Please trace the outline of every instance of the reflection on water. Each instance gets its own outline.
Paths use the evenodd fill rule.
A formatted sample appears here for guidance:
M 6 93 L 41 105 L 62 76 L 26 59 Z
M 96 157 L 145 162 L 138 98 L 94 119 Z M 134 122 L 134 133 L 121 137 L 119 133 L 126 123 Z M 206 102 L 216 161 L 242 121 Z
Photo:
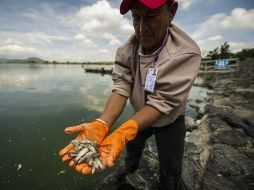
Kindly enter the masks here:
M 80 65 L 46 65 L 24 64 L 0 64 L 0 141 L 3 148 L 1 152 L 0 163 L 0 189 L 8 190 L 17 189 L 66 189 L 70 190 L 93 189 L 96 181 L 101 179 L 108 174 L 111 170 L 91 176 L 84 176 L 76 173 L 65 164 L 61 163 L 58 153 L 59 149 L 75 136 L 66 136 L 63 131 L 66 126 L 74 125 L 86 121 L 90 121 L 98 116 L 102 112 L 108 96 L 111 92 L 112 84 L 111 75 L 106 75 L 102 76 L 97 74 L 85 73 L 83 69 Z M 128 103 L 121 118 L 116 122 L 116 126 L 132 115 L 132 109 Z M 191 98 L 195 99 L 200 96 L 202 88 L 194 87 L 191 92 Z M 189 113 L 194 114 L 191 110 Z

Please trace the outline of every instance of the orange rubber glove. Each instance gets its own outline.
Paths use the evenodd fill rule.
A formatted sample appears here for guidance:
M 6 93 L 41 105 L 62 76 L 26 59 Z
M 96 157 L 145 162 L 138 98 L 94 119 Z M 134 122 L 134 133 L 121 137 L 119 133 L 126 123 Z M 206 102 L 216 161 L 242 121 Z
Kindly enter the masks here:
M 105 138 L 103 142 L 101 144 L 99 149 L 100 155 L 101 153 L 100 159 L 106 167 L 112 167 L 121 154 L 127 142 L 134 139 L 136 135 L 138 130 L 138 126 L 135 120 L 129 120 L 123 124 L 113 132 Z M 92 169 L 89 165 L 85 163 L 80 164 L 76 166 L 76 171 L 86 175 L 92 173 Z M 97 173 L 100 170 L 96 170 Z
M 118 128 L 111 134 L 105 138 L 105 139 L 101 144 L 99 150 L 101 154 L 100 160 L 101 160 L 106 167 L 113 167 L 115 162 L 119 157 L 123 151 L 125 146 L 127 143 L 135 138 L 138 131 L 138 125 L 136 121 L 134 120 L 129 120 L 123 124 Z
M 88 138 L 93 141 L 94 141 L 100 145 L 106 136 L 109 130 L 109 128 L 106 124 L 99 120 L 94 120 L 94 121 L 90 123 L 86 123 L 79 125 L 66 128 L 65 131 L 66 134 L 72 134 L 77 133 L 79 132 L 78 136 L 75 139 L 79 141 L 81 141 L 87 138 Z M 71 143 L 68 145 L 64 148 L 60 150 L 59 154 L 62 158 L 63 162 L 73 159 L 67 155 L 74 147 L 75 146 Z M 71 166 L 71 167 L 75 165 L 74 161 L 72 160 L 69 165 Z

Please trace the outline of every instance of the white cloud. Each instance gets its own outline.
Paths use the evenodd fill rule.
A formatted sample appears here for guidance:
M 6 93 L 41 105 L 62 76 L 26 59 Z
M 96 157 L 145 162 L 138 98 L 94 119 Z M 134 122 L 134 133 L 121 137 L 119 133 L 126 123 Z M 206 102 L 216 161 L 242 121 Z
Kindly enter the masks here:
M 215 15 L 214 15 L 209 18 L 209 19 L 204 22 L 200 24 L 199 25 L 199 26 L 193 34 L 192 36 L 196 39 L 201 39 L 203 38 L 214 34 L 214 31 L 220 29 L 220 23 L 223 19 L 225 16 L 225 14 L 224 13 L 220 13 Z
M 130 34 L 134 32 L 132 24 L 130 20 L 119 13 L 119 8 L 113 8 L 107 0 L 100 0 L 88 5 L 85 4 L 78 9 L 75 7 L 70 8 L 68 13 L 60 12 L 58 10 L 57 4 L 43 3 L 39 3 L 35 6 L 29 7 L 19 12 L 18 16 L 22 17 L 22 22 L 25 24 L 29 23 L 29 27 L 26 31 L 17 29 L 13 31 L 0 31 L 0 46 L 1 50 L 0 55 L 5 56 L 12 55 L 13 57 L 17 56 L 22 57 L 34 56 L 38 56 L 43 59 L 49 60 L 68 61 L 74 60 L 83 61 L 97 61 L 114 60 L 116 50 L 119 45 L 129 38 Z
M 110 52 L 106 49 L 99 49 L 98 52 L 101 53 L 108 53 Z
M 230 15 L 228 15 L 224 13 L 219 13 L 212 16 L 207 20 L 199 25 L 199 26 L 195 32 L 194 31 L 193 37 L 196 39 L 200 39 L 207 36 L 208 35 L 214 34 L 215 32 L 219 33 L 218 32 L 222 33 L 226 30 L 245 31 L 254 31 L 254 21 L 253 23 L 254 17 L 254 9 L 248 10 L 241 8 L 236 8 L 232 10 Z
M 15 44 L 10 44 L 6 45 L 2 45 L 0 46 L 0 50 L 1 54 L 6 55 L 19 55 L 28 54 L 32 55 L 37 54 L 37 52 L 34 48 L 30 47 L 23 47 L 19 45 Z
M 230 51 L 234 53 L 241 51 L 243 49 L 249 48 L 248 44 L 247 44 L 243 42 L 237 43 L 239 42 L 229 42 L 230 47 Z
M 114 60 L 116 49 L 123 41 L 128 39 L 129 37 L 134 31 L 131 21 L 124 17 L 119 13 L 119 9 L 111 7 L 110 3 L 105 0 L 100 0 L 91 5 L 87 6 L 82 6 L 78 11 L 67 17 L 68 19 L 67 21 L 70 25 L 70 27 L 76 26 L 78 31 L 74 38 L 82 49 L 83 57 L 86 57 L 86 60 L 93 61 L 104 60 Z
M 213 37 L 205 39 L 207 40 L 202 40 L 198 41 L 198 44 L 201 46 L 202 50 L 202 55 L 205 56 L 208 52 L 209 51 L 215 49 L 216 47 L 220 47 L 225 41 L 223 37 L 221 36 L 215 36 Z M 241 51 L 243 49 L 249 48 L 249 45 L 247 43 L 241 42 L 235 42 L 229 41 L 228 43 L 230 46 L 230 52 L 236 53 L 237 52 Z
M 44 44 L 46 43 L 51 44 L 53 40 L 54 41 L 67 41 L 71 40 L 70 38 L 66 36 L 54 35 L 49 35 L 45 33 L 39 32 L 30 32 L 25 34 L 27 39 L 32 43 L 40 44 Z
M 226 41 L 230 44 L 230 49 L 234 52 L 240 51 L 243 48 L 247 48 L 251 46 L 251 42 L 243 43 L 246 32 L 250 33 L 254 31 L 254 9 L 248 10 L 241 8 L 235 8 L 229 13 L 231 14 L 219 13 L 211 16 L 205 22 L 201 23 L 192 36 L 198 43 L 203 51 L 207 51 L 212 50 L 219 46 Z M 235 35 L 238 39 L 234 43 L 235 39 L 231 40 Z M 242 38 L 238 37 L 242 36 Z
M 99 1 L 94 4 L 90 6 L 85 6 L 80 9 L 74 16 L 76 20 L 76 23 L 79 25 L 80 29 L 88 35 L 99 38 L 101 37 L 99 36 L 106 32 L 110 35 L 117 37 L 122 36 L 133 33 L 133 28 L 129 20 L 123 17 L 119 12 L 119 10 L 110 6 L 109 2 L 102 0 L 103 1 Z
M 29 18 L 35 20 L 49 19 L 49 20 L 51 19 L 52 20 L 57 19 L 58 15 L 58 14 L 49 3 L 45 2 L 38 4 L 39 9 L 32 8 L 28 8 L 28 9 L 20 13 L 21 16 Z
M 53 35 L 49 35 L 45 33 L 41 32 L 0 32 L 0 41 L 2 45 L 4 43 L 4 39 L 8 39 L 11 42 L 18 44 L 41 44 L 39 45 L 51 44 L 55 41 L 67 41 L 71 40 L 71 38 L 67 36 Z
M 218 41 L 219 39 L 219 41 L 223 40 L 223 36 L 219 35 L 215 35 L 217 36 L 211 36 L 207 38 L 207 41 Z
M 249 30 L 254 32 L 254 21 L 253 23 L 254 17 L 254 9 L 248 10 L 241 8 L 234 8 L 236 9 L 232 10 L 231 15 L 227 16 L 225 16 L 223 20 L 221 22 L 221 26 L 224 28 L 228 29 Z
M 50 59 L 50 57 L 51 53 L 42 49 L 41 49 L 34 47 L 34 44 L 44 44 L 48 42 L 42 42 L 44 40 L 36 40 L 36 35 L 32 35 L 35 33 L 29 33 L 9 32 L 0 32 L 0 55 L 3 56 L 18 57 L 25 58 L 33 56 L 36 56 L 42 58 Z M 60 36 L 56 36 L 57 39 L 61 38 Z M 48 40 L 45 41 L 47 41 L 50 39 L 44 38 Z
M 117 37 L 110 33 L 105 32 L 104 34 L 103 32 L 103 38 L 109 41 L 109 45 L 113 45 L 112 46 L 116 45 L 120 45 L 120 43 L 121 43 Z
M 77 34 L 74 38 L 78 40 L 83 40 L 87 38 L 85 36 L 81 34 Z
M 78 34 L 73 38 L 76 39 L 78 41 L 81 46 L 88 47 L 94 47 L 94 48 L 98 47 L 98 45 L 86 36 L 82 34 Z
M 219 42 L 217 41 L 222 42 L 224 40 L 223 36 L 219 35 L 215 35 L 217 36 L 211 36 L 207 38 L 202 40 L 198 40 L 199 45 L 200 44 L 203 44 L 211 42 Z
M 182 9 L 188 9 L 190 6 L 199 1 L 200 0 L 179 0 L 179 4 Z
M 0 32 L 0 54 L 3 55 L 15 55 L 32 54 L 37 53 L 35 49 L 32 47 L 28 47 L 24 46 L 22 42 L 16 38 L 15 37 L 14 33 L 12 37 L 12 35 L 7 35 L 10 33 Z
M 35 20 L 39 20 L 41 18 L 40 14 L 37 10 L 33 9 L 28 10 L 30 11 L 23 12 L 22 11 L 21 16 L 29 18 Z
M 214 35 L 216 36 L 210 36 L 204 39 L 200 40 L 197 41 L 197 42 L 201 48 L 202 52 L 202 56 L 206 56 L 207 52 L 214 49 L 219 46 L 225 41 L 223 36 L 219 35 Z
M 6 38 L 0 38 L 0 42 L 1 46 L 13 44 L 14 42 L 14 40 L 10 37 Z M 1 37 L 1 36 L 0 35 L 0 37 Z

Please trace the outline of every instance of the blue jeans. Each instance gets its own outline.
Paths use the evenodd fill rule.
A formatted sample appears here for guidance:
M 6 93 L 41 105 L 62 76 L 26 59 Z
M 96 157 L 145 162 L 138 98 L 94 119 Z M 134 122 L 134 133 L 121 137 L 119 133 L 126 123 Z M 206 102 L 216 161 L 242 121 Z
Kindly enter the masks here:
M 134 140 L 130 141 L 126 146 L 125 164 L 127 167 L 138 168 L 140 157 L 141 159 L 143 148 L 144 150 L 146 140 L 154 133 L 158 152 L 158 156 L 160 169 L 160 175 L 159 190 L 178 190 L 180 185 L 182 168 L 182 161 L 184 149 L 184 140 L 186 132 L 184 117 L 182 114 L 175 122 L 166 126 L 158 128 L 152 127 L 147 128 L 144 130 L 139 132 Z

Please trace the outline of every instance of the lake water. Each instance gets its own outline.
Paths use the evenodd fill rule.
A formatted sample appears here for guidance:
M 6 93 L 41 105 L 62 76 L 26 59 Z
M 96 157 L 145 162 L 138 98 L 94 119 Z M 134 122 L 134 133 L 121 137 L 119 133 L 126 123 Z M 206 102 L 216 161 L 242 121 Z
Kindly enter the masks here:
M 64 134 L 65 127 L 86 122 L 98 117 L 103 110 L 106 101 L 111 92 L 112 82 L 110 74 L 102 76 L 99 74 L 85 73 L 83 68 L 79 65 L 46 65 L 24 64 L 0 64 L 0 141 L 2 147 L 0 161 L 0 190 L 28 189 L 47 190 L 60 189 L 73 190 L 94 189 L 97 183 L 114 169 L 109 169 L 101 173 L 88 176 L 84 176 L 77 173 L 62 162 L 57 152 L 66 145 L 75 136 L 69 136 Z M 206 95 L 206 89 L 198 87 L 193 87 L 190 94 L 190 99 L 203 99 Z M 133 114 L 131 106 L 128 103 L 123 113 L 114 126 L 118 126 Z M 188 107 L 187 115 L 196 116 L 195 111 Z

